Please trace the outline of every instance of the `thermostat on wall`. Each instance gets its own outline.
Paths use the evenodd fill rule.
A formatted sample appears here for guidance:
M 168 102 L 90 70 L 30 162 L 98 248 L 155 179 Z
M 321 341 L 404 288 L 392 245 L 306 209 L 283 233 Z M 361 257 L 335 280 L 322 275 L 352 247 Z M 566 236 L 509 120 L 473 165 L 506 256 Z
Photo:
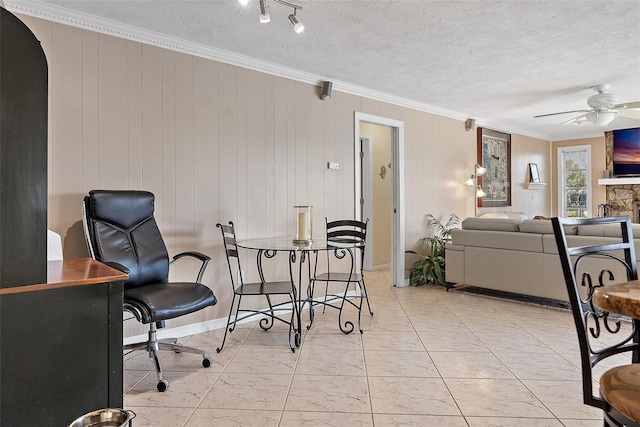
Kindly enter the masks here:
M 328 162 L 328 169 L 333 170 L 338 170 L 339 168 L 339 163 L 337 162 Z

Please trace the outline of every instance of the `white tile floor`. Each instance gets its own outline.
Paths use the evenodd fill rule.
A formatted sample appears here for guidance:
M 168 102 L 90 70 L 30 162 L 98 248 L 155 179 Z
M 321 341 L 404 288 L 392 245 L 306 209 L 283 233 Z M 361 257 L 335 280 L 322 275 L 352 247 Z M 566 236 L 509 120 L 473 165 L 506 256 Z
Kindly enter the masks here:
M 135 426 L 171 427 L 228 426 L 473 426 L 602 426 L 601 412 L 582 403 L 577 340 L 569 311 L 486 297 L 432 286 L 397 288 L 389 287 L 389 271 L 379 271 L 366 274 L 368 292 L 375 313 L 373 319 L 363 312 L 363 334 L 344 335 L 338 330 L 336 310 L 316 311 L 316 323 L 304 336 L 302 346 L 293 354 L 288 347 L 287 330 L 279 325 L 269 332 L 262 331 L 254 322 L 240 326 L 230 335 L 221 354 L 214 352 L 221 341 L 223 329 L 190 337 L 185 343 L 207 349 L 214 359 L 214 366 L 204 369 L 196 355 L 164 353 L 163 369 L 172 386 L 164 394 L 156 391 L 156 376 L 151 362 L 144 353 L 125 361 L 125 407 L 136 412 Z

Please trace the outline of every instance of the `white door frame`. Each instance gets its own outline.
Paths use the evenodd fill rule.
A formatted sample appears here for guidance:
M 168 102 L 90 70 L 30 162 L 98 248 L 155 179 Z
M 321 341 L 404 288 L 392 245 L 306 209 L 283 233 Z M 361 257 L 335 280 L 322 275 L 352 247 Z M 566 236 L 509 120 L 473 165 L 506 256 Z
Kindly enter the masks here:
M 391 250 L 392 282 L 393 286 L 407 286 L 409 282 L 405 281 L 405 265 L 404 261 L 405 241 L 404 191 L 404 122 L 392 119 L 359 112 L 355 111 L 355 117 L 354 136 L 355 160 L 355 205 L 356 219 L 361 217 L 361 170 L 359 154 L 360 150 L 360 122 L 367 122 L 391 127 L 391 150 L 392 200 L 392 246 Z
M 362 210 L 360 214 L 355 217 L 359 219 L 365 219 L 362 215 L 363 213 L 372 212 L 372 169 L 371 164 L 373 144 L 372 143 L 372 136 L 360 133 L 361 148 L 363 155 L 360 163 L 362 167 L 360 187 L 361 191 L 359 204 Z M 375 243 L 370 233 L 369 235 L 364 260 L 364 270 L 373 270 L 373 254 L 375 250 Z M 374 218 L 370 215 L 368 216 L 369 222 L 368 228 L 370 232 L 374 226 Z

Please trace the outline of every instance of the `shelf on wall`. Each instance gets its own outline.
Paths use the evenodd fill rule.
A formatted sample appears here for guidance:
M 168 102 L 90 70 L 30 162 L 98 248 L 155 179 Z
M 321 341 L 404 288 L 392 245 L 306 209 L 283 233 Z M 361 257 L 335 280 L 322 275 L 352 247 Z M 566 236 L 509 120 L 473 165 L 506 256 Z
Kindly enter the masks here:
M 527 182 L 526 184 L 525 182 L 526 189 L 537 190 L 543 189 L 545 188 L 547 184 L 545 183 L 541 183 Z
M 640 184 L 640 177 L 630 177 L 626 178 L 606 178 L 598 179 L 598 185 L 629 185 Z

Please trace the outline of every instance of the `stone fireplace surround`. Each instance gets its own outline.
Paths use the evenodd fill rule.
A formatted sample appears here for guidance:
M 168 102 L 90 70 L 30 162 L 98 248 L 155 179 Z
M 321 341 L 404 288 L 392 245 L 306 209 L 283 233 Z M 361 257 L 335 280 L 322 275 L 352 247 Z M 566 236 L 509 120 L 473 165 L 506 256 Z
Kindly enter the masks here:
M 633 223 L 640 223 L 640 176 L 636 179 L 627 179 L 629 178 L 619 179 L 625 184 L 614 184 L 617 178 L 608 179 L 602 181 L 606 181 L 606 203 L 610 204 L 612 208 L 612 215 L 619 216 L 627 215 L 631 217 Z M 612 175 L 613 167 L 613 136 L 612 132 L 605 132 L 606 168 Z M 629 181 L 637 181 L 638 182 L 629 183 Z

